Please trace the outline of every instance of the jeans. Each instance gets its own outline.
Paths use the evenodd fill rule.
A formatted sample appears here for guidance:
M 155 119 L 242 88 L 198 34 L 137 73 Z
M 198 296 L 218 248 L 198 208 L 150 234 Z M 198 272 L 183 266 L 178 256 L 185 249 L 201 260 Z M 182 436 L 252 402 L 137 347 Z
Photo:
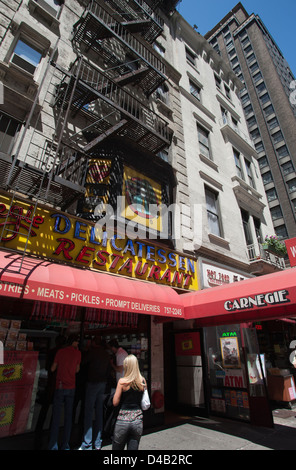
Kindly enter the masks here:
M 53 409 L 52 421 L 51 428 L 49 446 L 49 450 L 58 450 L 58 440 L 59 432 L 60 420 L 62 409 L 64 403 L 64 424 L 63 439 L 62 443 L 61 450 L 70 450 L 69 442 L 71 433 L 72 425 L 72 417 L 75 389 L 57 389 L 54 394 Z
M 123 450 L 127 443 L 127 450 L 138 450 L 140 439 L 142 435 L 143 429 L 143 423 L 142 419 L 137 419 L 130 422 L 129 421 L 117 420 L 115 426 L 114 433 L 113 437 L 112 450 Z
M 91 450 L 93 444 L 95 449 L 100 449 L 102 442 L 103 416 L 103 403 L 105 396 L 106 382 L 92 383 L 88 382 L 86 387 L 85 404 L 84 427 L 84 440 L 81 446 L 82 449 L 87 450 Z M 93 412 L 95 409 L 95 419 L 93 424 Z

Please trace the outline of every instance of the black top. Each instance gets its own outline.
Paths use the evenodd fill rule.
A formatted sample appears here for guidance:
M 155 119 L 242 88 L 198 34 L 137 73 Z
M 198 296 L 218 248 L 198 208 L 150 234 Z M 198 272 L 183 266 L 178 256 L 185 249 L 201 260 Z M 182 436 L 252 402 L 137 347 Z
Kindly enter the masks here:
M 121 409 L 129 410 L 140 409 L 141 409 L 141 402 L 143 394 L 143 391 L 134 390 L 131 386 L 127 391 L 123 391 L 122 393 L 121 400 Z

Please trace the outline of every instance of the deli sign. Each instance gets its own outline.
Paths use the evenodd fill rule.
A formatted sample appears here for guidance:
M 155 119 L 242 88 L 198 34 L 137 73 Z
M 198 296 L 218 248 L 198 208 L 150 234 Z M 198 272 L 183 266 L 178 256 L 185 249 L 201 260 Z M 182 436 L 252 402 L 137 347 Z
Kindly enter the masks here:
M 34 211 L 32 203 L 21 200 L 14 200 L 12 206 L 8 196 L 0 194 L 0 246 L 21 252 L 25 251 L 29 254 L 48 259 L 94 270 L 112 273 L 154 282 L 160 284 L 191 290 L 198 290 L 196 266 L 196 260 L 155 244 L 137 239 L 133 240 L 118 234 L 109 237 L 105 231 L 101 237 L 97 236 L 95 224 L 87 220 L 71 216 L 66 213 L 51 210 L 45 206 L 39 207 Z

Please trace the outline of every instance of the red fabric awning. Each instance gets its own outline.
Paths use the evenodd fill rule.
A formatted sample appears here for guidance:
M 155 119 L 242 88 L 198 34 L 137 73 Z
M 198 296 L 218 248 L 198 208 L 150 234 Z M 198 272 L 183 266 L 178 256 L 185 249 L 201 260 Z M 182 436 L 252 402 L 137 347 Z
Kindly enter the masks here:
M 170 287 L 153 283 L 135 280 L 99 272 L 77 268 L 27 256 L 22 260 L 22 255 L 15 252 L 0 250 L 0 295 L 12 297 L 88 307 L 106 309 L 143 314 L 155 315 L 174 318 L 184 318 L 184 311 L 181 297 Z
M 211 288 L 192 293 L 182 295 L 186 319 L 196 319 L 196 324 L 200 327 L 230 323 L 238 323 L 294 316 L 296 317 L 296 268 L 288 269 L 287 270 L 242 281 L 233 283 L 223 286 Z

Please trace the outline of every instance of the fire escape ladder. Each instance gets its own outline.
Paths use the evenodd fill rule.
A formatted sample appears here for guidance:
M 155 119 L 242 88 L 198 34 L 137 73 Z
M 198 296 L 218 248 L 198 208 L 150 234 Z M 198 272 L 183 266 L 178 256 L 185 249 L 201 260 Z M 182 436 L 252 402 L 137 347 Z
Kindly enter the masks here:
M 100 5 L 93 1 L 87 7 L 83 15 L 74 26 L 73 31 L 73 44 L 79 49 L 81 42 L 85 44 L 87 49 L 91 49 L 109 59 L 113 66 L 120 65 L 124 66 L 124 62 L 114 56 L 114 41 L 121 46 L 122 51 L 138 60 L 138 68 L 147 68 L 146 75 L 138 76 L 138 84 L 147 96 L 151 95 L 166 79 L 164 63 L 159 55 L 136 37 L 128 29 L 135 29 L 137 21 L 119 21 L 116 17 L 115 13 L 112 15 Z

